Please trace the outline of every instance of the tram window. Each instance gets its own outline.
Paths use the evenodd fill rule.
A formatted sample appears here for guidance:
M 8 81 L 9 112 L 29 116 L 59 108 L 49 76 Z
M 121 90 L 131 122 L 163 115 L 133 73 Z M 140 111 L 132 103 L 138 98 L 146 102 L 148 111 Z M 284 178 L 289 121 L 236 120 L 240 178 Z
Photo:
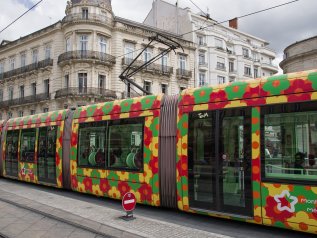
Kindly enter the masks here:
M 20 161 L 23 162 L 34 163 L 35 157 L 35 145 L 36 133 L 36 129 L 34 128 L 35 129 L 30 129 L 22 130 L 20 144 L 21 152 L 20 157 Z
M 105 168 L 105 151 L 106 129 L 106 122 L 93 122 L 89 123 L 80 124 L 79 129 L 78 155 L 78 165 L 84 167 L 90 167 Z
M 117 120 L 109 122 L 108 137 L 108 167 L 113 169 L 128 170 L 135 170 L 139 171 L 143 169 L 143 136 L 144 118 L 133 118 L 129 119 Z
M 262 160 L 264 158 L 265 178 L 280 179 L 312 180 L 317 181 L 317 113 L 313 111 L 306 111 L 303 106 L 298 110 L 298 104 L 292 104 L 295 106 L 288 106 L 287 108 L 280 106 L 272 106 L 274 109 L 272 114 L 265 114 L 265 109 L 263 113 L 264 117 L 264 124 L 262 128 Z

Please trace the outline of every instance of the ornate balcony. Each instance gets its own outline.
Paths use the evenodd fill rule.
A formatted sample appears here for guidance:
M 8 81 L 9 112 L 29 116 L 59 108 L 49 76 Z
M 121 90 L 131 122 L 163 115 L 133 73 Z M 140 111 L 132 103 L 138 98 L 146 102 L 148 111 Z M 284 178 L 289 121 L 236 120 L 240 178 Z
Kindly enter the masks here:
M 62 21 L 62 24 L 72 23 L 74 22 L 76 23 L 81 22 L 85 23 L 94 22 L 106 24 L 110 24 L 111 23 L 111 19 L 108 17 L 104 15 L 98 14 L 94 14 L 90 13 L 87 15 L 83 15 L 82 13 L 78 13 L 76 14 L 71 14 L 64 17 Z
M 262 65 L 261 65 L 263 69 L 267 69 L 268 70 L 273 71 L 273 73 L 277 73 L 278 71 L 278 66 L 271 64 L 273 63 L 267 62 L 262 62 Z
M 43 94 L 32 95 L 24 97 L 14 99 L 0 102 L 0 108 L 4 108 L 14 106 L 29 104 L 33 103 L 37 103 L 41 101 L 49 100 L 50 98 L 50 94 L 48 93 L 41 93 Z
M 170 76 L 173 72 L 173 67 L 153 63 L 143 69 L 142 70 L 142 71 L 149 72 L 157 74 L 161 74 Z M 133 63 L 132 67 L 135 68 L 139 67 L 145 63 L 146 62 L 141 60 L 137 60 Z M 133 59 L 128 58 L 124 57 L 126 58 L 122 58 L 122 65 L 126 66 L 130 64 L 133 60 Z
M 187 70 L 183 69 L 179 69 L 181 68 L 177 69 L 176 74 L 178 79 L 184 79 L 189 80 L 192 76 L 192 71 Z
M 82 97 L 82 96 L 106 99 L 113 100 L 117 98 L 115 91 L 110 90 L 106 89 L 96 88 L 84 88 L 74 87 L 70 87 L 68 88 L 64 88 L 56 91 L 55 98 L 70 97 Z
M 97 61 L 102 64 L 110 66 L 111 65 L 115 64 L 115 57 L 111 55 L 104 53 L 96 51 L 84 51 L 78 50 L 80 51 L 72 51 L 66 52 L 62 54 L 58 57 L 58 64 L 62 65 L 67 62 L 70 61 Z
M 2 74 L 0 74 L 0 80 L 16 76 L 22 74 L 34 71 L 40 69 L 47 68 L 45 67 L 53 66 L 53 59 L 46 59 L 35 63 L 31 64 L 12 70 L 5 72 Z

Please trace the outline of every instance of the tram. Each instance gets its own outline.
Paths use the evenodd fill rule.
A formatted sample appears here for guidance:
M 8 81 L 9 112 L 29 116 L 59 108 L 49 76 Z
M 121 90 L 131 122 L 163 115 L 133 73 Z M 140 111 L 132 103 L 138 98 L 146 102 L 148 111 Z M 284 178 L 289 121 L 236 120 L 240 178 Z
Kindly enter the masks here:
M 2 176 L 13 179 L 60 188 L 71 189 L 78 192 L 119 199 L 127 192 L 134 192 L 138 203 L 175 208 L 188 212 L 290 229 L 317 234 L 317 70 L 312 70 L 220 85 L 183 90 L 179 96 L 152 95 L 85 106 L 72 110 L 63 110 L 0 121 L 0 130 L 2 146 L 0 156 L 0 171 Z

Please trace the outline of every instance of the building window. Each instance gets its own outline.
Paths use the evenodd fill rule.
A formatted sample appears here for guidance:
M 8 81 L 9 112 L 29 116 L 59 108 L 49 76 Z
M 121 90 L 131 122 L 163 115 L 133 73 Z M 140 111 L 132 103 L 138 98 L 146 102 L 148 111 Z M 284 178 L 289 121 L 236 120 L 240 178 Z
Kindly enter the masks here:
M 31 111 L 30 109 L 30 115 L 35 115 L 36 111 L 37 110 L 32 109 Z
M 187 88 L 183 86 L 180 86 L 180 93 L 184 90 Z
M 205 79 L 206 81 L 205 77 L 206 79 L 205 72 L 199 72 L 199 87 L 203 86 L 207 83 L 206 82 Z
M 251 66 L 249 65 L 245 65 L 244 70 L 244 75 L 247 76 L 251 76 Z
M 201 46 L 205 44 L 204 37 L 202 36 L 197 36 L 197 41 L 198 45 L 200 45 Z
M 44 93 L 47 95 L 49 95 L 50 91 L 49 88 L 50 90 L 49 85 L 49 79 L 45 79 L 47 80 L 44 80 Z
M 43 113 L 47 113 L 49 110 L 49 108 L 43 108 Z
M 152 50 L 148 48 L 146 48 L 143 53 L 144 55 L 144 62 L 147 62 L 151 60 L 152 58 Z
M 249 50 L 245 48 L 241 49 L 243 50 L 243 57 L 245 58 L 249 58 Z
M 223 49 L 223 41 L 221 39 L 217 38 L 215 38 L 215 45 L 217 49 Z
M 166 84 L 161 84 L 161 89 L 162 93 L 167 94 L 168 92 L 168 85 Z
M 22 52 L 24 53 L 21 53 L 21 67 L 27 66 L 26 65 L 26 53 Z
M 103 91 L 105 88 L 105 75 L 99 75 L 98 78 L 98 87 L 101 95 L 102 93 L 103 95 Z
M 82 8 L 82 19 L 88 19 L 88 8 Z
M 69 74 L 66 74 L 64 77 L 64 81 L 65 79 L 64 84 L 65 88 L 68 89 L 69 87 Z
M 258 78 L 258 68 L 254 68 L 254 78 Z
M 234 72 L 234 62 L 233 61 L 229 61 L 229 72 Z
M 72 51 L 71 50 L 71 41 L 70 37 L 66 39 L 66 52 Z
M 80 51 L 87 51 L 88 49 L 88 36 L 86 35 L 82 35 L 79 37 L 80 41 L 79 43 Z
M 31 85 L 32 91 L 32 95 L 35 96 L 36 96 L 36 92 L 37 94 L 36 89 L 36 83 L 32 83 Z
M 13 114 L 10 110 L 7 115 L 8 115 L 8 119 L 11 119 L 13 116 Z
M 162 66 L 162 70 L 165 74 L 168 70 L 167 67 L 168 58 L 168 55 L 166 54 L 164 55 L 163 55 L 161 59 Z
M 224 84 L 226 81 L 224 76 L 219 76 L 218 74 L 217 78 L 218 80 L 218 84 Z
M 144 87 L 143 87 L 147 92 L 151 92 L 151 82 L 147 81 L 144 81 Z
M 66 109 L 68 109 L 68 104 L 64 104 L 63 108 Z
M 0 79 L 2 79 L 1 75 L 4 73 L 4 62 L 0 62 Z
M 186 73 L 184 72 L 186 68 L 186 56 L 182 55 L 179 55 L 179 66 L 181 73 L 182 74 Z
M 32 63 L 37 63 L 38 61 L 38 49 L 33 49 L 32 52 Z
M 10 69 L 10 70 L 14 70 L 15 68 L 15 58 L 13 57 L 9 59 Z
M 3 100 L 3 91 L 4 90 L 0 89 L 0 102 L 4 101 Z
M 126 43 L 125 46 L 125 53 L 124 51 L 125 57 L 125 64 L 129 64 L 133 61 L 134 55 L 134 53 L 135 45 L 131 43 Z
M 225 59 L 221 57 L 217 57 L 217 69 L 221 70 L 225 70 Z
M 51 57 L 51 47 L 47 45 L 45 48 L 45 59 L 50 59 Z
M 21 85 L 20 88 L 20 98 L 23 99 L 24 97 L 24 85 Z
M 204 52 L 200 52 L 199 55 L 199 65 L 204 65 L 205 63 L 205 53 Z
M 18 112 L 19 117 L 23 117 L 23 111 L 19 111 L 19 114 Z
M 100 36 L 99 39 L 100 52 L 102 53 L 106 53 L 107 51 L 107 40 L 104 36 Z
M 87 73 L 79 73 L 78 75 L 78 79 L 79 93 L 87 93 Z
M 9 100 L 13 100 L 13 94 L 14 90 L 13 86 L 10 86 L 8 91 L 9 93 Z

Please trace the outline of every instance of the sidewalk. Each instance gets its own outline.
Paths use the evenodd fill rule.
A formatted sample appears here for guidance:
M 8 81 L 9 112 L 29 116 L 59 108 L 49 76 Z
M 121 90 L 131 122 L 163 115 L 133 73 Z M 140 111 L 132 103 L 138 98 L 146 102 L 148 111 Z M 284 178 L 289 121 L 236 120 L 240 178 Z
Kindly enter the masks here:
M 189 237 L 194 237 L 201 238 L 205 237 L 216 238 L 229 238 L 229 236 L 222 235 L 203 231 L 149 218 L 137 215 L 135 220 L 129 221 L 125 221 L 119 218 L 125 213 L 121 211 L 90 203 L 38 190 L 29 186 L 25 188 L 22 183 L 14 182 L 8 180 L 0 179 L 0 201 L 24 208 L 47 217 L 60 220 L 69 224 L 100 235 L 116 237 L 122 237 L 126 238 L 131 237 L 157 237 L 161 238 L 166 237 L 178 237 L 182 238 Z

